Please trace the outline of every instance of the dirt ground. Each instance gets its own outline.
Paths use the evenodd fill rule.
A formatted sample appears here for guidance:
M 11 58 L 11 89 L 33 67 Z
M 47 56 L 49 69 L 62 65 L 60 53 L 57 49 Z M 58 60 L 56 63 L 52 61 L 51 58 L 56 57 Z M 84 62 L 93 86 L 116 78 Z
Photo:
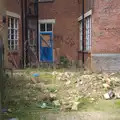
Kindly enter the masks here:
M 20 71 L 14 71 L 13 77 L 11 78 L 9 73 L 7 73 L 9 77 L 8 78 L 5 82 L 4 101 L 4 108 L 7 111 L 3 113 L 4 119 L 4 120 L 8 120 L 8 118 L 17 118 L 20 120 L 120 120 L 120 100 L 113 97 L 113 98 L 109 100 L 105 100 L 103 96 L 106 93 L 110 90 L 111 90 L 115 93 L 120 93 L 120 74 L 118 73 L 114 73 L 108 74 L 102 73 L 96 74 L 98 73 L 92 73 L 88 71 L 83 72 L 79 71 L 69 72 L 70 71 L 60 70 L 54 71 L 48 70 L 50 71 L 32 69 L 29 69 Z
M 112 113 L 98 112 L 78 112 L 74 113 L 70 112 L 71 113 L 62 113 L 55 115 L 57 114 L 51 114 L 49 113 L 41 117 L 40 120 L 43 120 L 41 119 L 46 120 L 120 120 L 120 116 L 117 115 L 119 114 L 112 114 L 114 113 L 110 114 Z

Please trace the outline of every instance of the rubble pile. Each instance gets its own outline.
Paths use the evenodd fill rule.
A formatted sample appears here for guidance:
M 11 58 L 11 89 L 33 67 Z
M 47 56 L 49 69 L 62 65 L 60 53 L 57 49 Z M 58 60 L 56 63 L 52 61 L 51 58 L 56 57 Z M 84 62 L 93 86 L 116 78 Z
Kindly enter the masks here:
M 99 74 L 87 72 L 82 73 L 80 72 L 58 72 L 54 71 L 54 72 L 48 74 L 51 74 L 52 78 L 54 78 L 56 82 L 46 83 L 43 81 L 41 81 L 41 74 L 31 73 L 28 74 L 22 73 L 14 75 L 14 80 L 10 81 L 10 83 L 12 83 L 7 86 L 7 90 L 12 88 L 10 95 L 12 95 L 9 99 L 10 101 L 11 97 L 13 99 L 17 98 L 17 102 L 20 102 L 20 98 L 21 99 L 28 102 L 37 102 L 35 103 L 42 101 L 42 105 L 41 108 L 45 108 L 47 105 L 48 100 L 54 106 L 60 107 L 63 111 L 65 109 L 74 110 L 78 110 L 82 102 L 89 102 L 91 103 L 96 101 L 100 99 L 105 99 L 107 100 L 115 98 L 116 99 L 120 99 L 120 90 L 119 92 L 120 86 L 120 77 L 116 77 L 116 75 L 114 74 Z M 26 81 L 26 78 L 30 78 L 28 79 Z M 18 96 L 20 96 L 19 100 Z M 21 76 L 21 79 L 17 79 L 20 78 Z M 11 92 L 15 91 L 14 92 L 14 93 Z M 16 89 L 16 94 L 15 92 Z
M 89 102 L 93 102 L 103 98 L 107 100 L 109 100 L 115 98 L 120 99 L 120 78 L 116 77 L 113 73 L 111 74 L 101 74 L 89 73 L 85 74 L 75 73 L 66 72 L 64 73 L 53 73 L 53 75 L 56 75 L 56 80 L 58 80 L 63 81 L 63 85 L 61 89 L 63 88 L 63 91 L 67 93 L 65 94 L 64 92 L 64 97 L 61 97 L 61 102 L 64 107 L 64 108 L 69 109 L 75 110 L 78 109 L 79 104 L 80 104 L 79 100 L 85 98 L 89 99 Z M 117 87 L 117 91 L 116 89 Z

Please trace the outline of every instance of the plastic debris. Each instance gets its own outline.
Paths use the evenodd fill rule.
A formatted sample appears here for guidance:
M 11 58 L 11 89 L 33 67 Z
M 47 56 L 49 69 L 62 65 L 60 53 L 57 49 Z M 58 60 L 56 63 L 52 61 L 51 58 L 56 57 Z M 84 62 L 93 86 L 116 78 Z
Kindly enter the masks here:
M 8 112 L 8 109 L 4 108 L 2 110 L 3 113 Z
M 44 102 L 41 106 L 41 108 L 44 108 L 42 109 L 47 108 L 47 104 L 45 103 Z
M 112 99 L 115 95 L 113 91 L 109 91 L 108 93 L 104 94 L 104 98 L 107 100 Z
M 35 73 L 31 76 L 35 77 L 39 77 L 41 75 L 39 73 Z

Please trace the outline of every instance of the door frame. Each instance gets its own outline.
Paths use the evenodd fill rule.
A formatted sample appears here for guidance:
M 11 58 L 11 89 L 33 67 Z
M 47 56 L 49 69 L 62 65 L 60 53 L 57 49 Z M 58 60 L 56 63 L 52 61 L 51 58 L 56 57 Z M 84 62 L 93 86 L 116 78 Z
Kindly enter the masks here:
M 49 23 L 53 24 L 52 25 L 52 31 L 44 31 L 47 32 L 52 32 L 52 40 L 53 38 L 54 32 L 53 31 L 54 25 L 56 22 L 56 20 L 54 19 L 39 19 L 39 25 L 38 23 L 39 30 L 39 34 L 38 32 L 39 36 L 39 38 L 38 36 L 39 41 L 38 45 L 39 43 L 39 49 L 38 47 L 39 53 L 38 51 L 39 55 L 38 54 L 39 58 L 39 62 L 41 62 L 40 57 L 41 57 L 40 54 L 40 33 L 42 33 L 40 29 L 40 24 L 42 23 L 46 23 L 44 24 Z M 54 49 L 52 48 L 53 50 L 53 63 L 54 61 Z M 54 40 L 53 43 L 52 47 L 54 46 Z
M 50 32 L 40 32 L 39 35 L 39 60 L 41 63 L 41 50 L 40 52 L 41 48 L 41 43 L 40 34 L 45 34 L 43 35 L 47 34 L 51 35 L 52 43 L 51 50 L 52 48 L 52 61 L 50 62 L 54 62 L 53 47 L 53 32 L 52 31 Z

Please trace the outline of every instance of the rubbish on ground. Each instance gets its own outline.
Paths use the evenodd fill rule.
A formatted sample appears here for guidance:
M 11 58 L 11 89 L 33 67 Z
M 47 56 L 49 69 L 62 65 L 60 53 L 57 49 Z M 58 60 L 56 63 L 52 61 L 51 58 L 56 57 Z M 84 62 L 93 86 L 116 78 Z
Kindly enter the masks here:
M 79 107 L 80 102 L 74 102 L 72 106 L 72 110 L 73 110 L 77 111 Z
M 10 118 L 12 119 L 8 119 L 11 120 L 20 120 L 17 118 Z
M 11 113 L 13 111 L 10 109 L 3 108 L 2 111 L 4 113 Z
M 36 73 L 32 74 L 32 81 L 35 83 L 37 83 L 37 80 L 40 75 L 39 73 Z
M 8 112 L 8 109 L 4 108 L 2 110 L 3 114 L 4 113 Z
M 55 99 L 56 99 L 56 96 L 58 95 L 51 93 L 50 94 L 50 98 Z
M 95 101 L 95 99 L 93 98 L 89 99 L 92 101 Z
M 45 103 L 44 102 L 41 106 L 41 108 L 47 108 L 47 104 Z
M 54 109 L 55 107 L 53 104 L 53 103 L 46 101 L 47 102 L 42 102 L 38 104 L 37 103 L 37 107 L 44 109 Z
M 115 95 L 113 91 L 109 91 L 108 93 L 104 94 L 104 98 L 107 100 L 108 100 L 112 99 Z
M 54 105 L 58 107 L 59 106 L 61 105 L 59 100 L 55 100 L 54 102 L 53 100 Z
M 110 87 L 110 85 L 108 84 L 103 84 L 103 87 L 107 89 L 111 88 Z
M 68 85 L 72 82 L 70 80 L 66 82 L 66 85 Z
M 32 83 L 35 83 L 36 85 L 37 81 L 33 78 L 30 79 L 34 82 Z
M 115 93 L 116 99 L 120 99 L 120 93 L 116 93 L 116 95 Z
M 35 73 L 31 75 L 34 77 L 39 77 L 40 76 L 39 73 Z
M 106 100 L 110 99 L 110 97 L 108 93 L 106 93 L 105 95 L 104 93 L 104 97 Z
M 39 108 L 46 109 L 54 109 L 56 105 L 65 110 L 68 109 L 77 110 L 79 105 L 78 104 L 79 99 L 78 96 L 80 96 L 80 98 L 90 98 L 90 103 L 99 100 L 103 96 L 104 99 L 109 100 L 115 97 L 116 99 L 120 99 L 119 89 L 120 87 L 120 78 L 111 75 L 92 73 L 84 73 L 84 74 L 80 72 L 58 72 L 54 71 L 53 73 L 48 73 L 49 74 L 53 75 L 49 82 L 45 82 L 46 78 L 46 76 L 44 79 L 44 74 L 41 79 L 39 78 L 41 77 L 39 73 L 40 72 L 36 73 L 31 72 L 30 74 L 23 73 L 19 74 L 21 73 L 16 74 L 15 72 L 16 79 L 13 82 L 13 80 L 9 81 L 11 83 L 12 87 L 11 88 L 8 84 L 7 89 L 11 90 L 10 91 L 10 95 L 11 93 L 10 99 L 13 99 L 12 93 L 13 95 L 14 93 L 14 100 L 15 98 L 18 103 L 17 99 L 17 96 L 21 96 L 26 102 L 35 102 L 42 101 L 41 103 L 37 105 Z M 110 90 L 108 89 L 112 89 L 113 91 L 109 91 L 108 93 L 104 94 L 106 90 Z M 18 92 L 20 87 L 22 88 L 21 90 L 26 92 Z M 20 75 L 22 74 L 22 79 L 17 79 L 18 78 L 20 78 Z M 118 87 L 118 90 L 115 91 L 116 87 Z M 52 80 L 56 80 L 53 84 Z M 31 78 L 32 80 L 34 84 L 31 83 Z M 45 101 L 50 101 L 50 103 L 48 103 Z M 5 112 L 9 110 L 3 110 Z M 18 82 L 22 84 L 17 84 Z M 46 72 L 45 75 L 48 75 L 47 74 Z M 103 87 L 105 88 L 107 89 L 103 89 Z M 114 95 L 114 92 L 115 93 L 117 94 Z M 71 100 L 72 102 L 72 103 L 70 102 Z M 23 79 L 24 78 L 25 76 L 25 79 Z M 12 88 L 13 90 L 10 89 Z
M 11 113 L 13 111 L 11 109 L 7 109 L 9 110 L 7 111 Z

